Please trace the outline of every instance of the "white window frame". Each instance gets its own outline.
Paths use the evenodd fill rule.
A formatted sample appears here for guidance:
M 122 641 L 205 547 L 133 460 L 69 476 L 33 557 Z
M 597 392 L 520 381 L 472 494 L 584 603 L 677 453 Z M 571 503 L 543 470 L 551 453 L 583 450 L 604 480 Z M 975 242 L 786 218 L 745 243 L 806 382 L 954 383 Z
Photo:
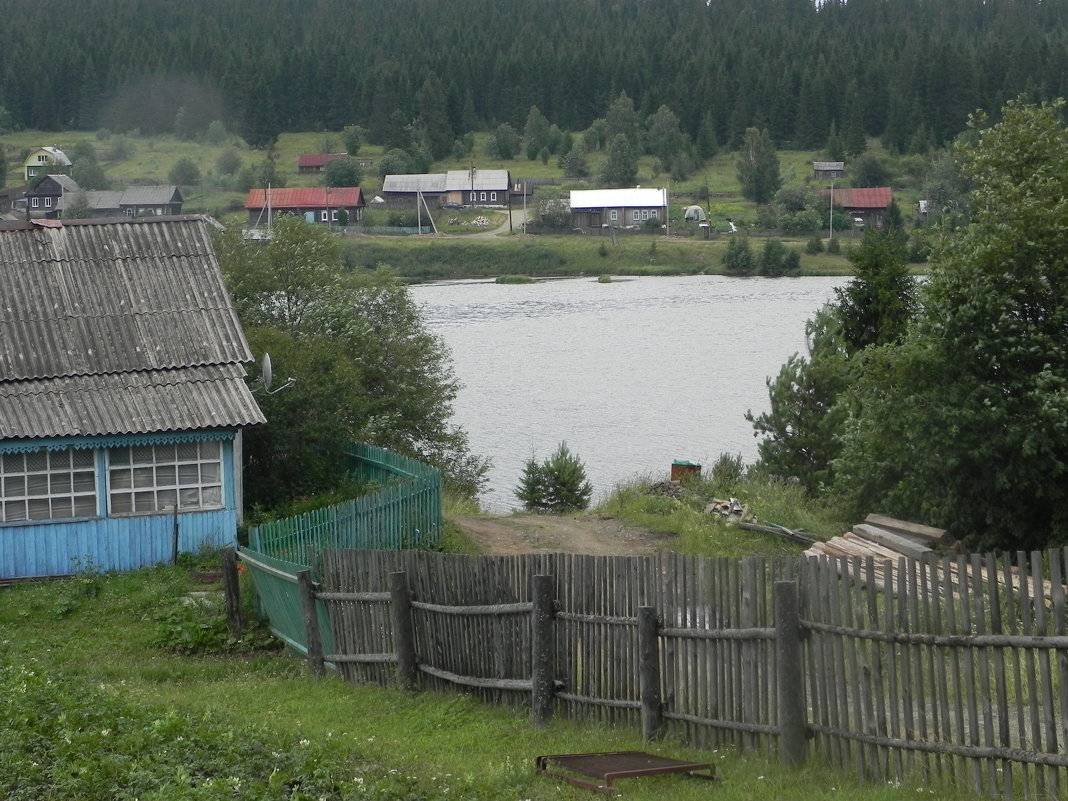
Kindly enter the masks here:
M 24 453 L 11 453 L 0 455 L 0 521 L 4 523 L 93 517 L 98 514 L 96 466 L 94 450 L 68 448 L 58 450 L 41 449 Z
M 222 444 L 217 440 L 195 440 L 175 443 L 160 443 L 109 448 L 107 454 L 107 486 L 109 514 L 116 517 L 155 514 L 168 511 L 215 510 L 224 508 L 225 500 L 223 477 L 224 458 Z
M 477 198 L 476 192 L 472 191 L 470 193 L 470 202 L 475 202 Z
M 322 210 L 320 216 L 320 222 L 329 222 L 329 210 Z
M 649 219 L 649 211 L 647 210 L 642 210 L 642 220 L 645 221 Z
M 338 211 L 339 210 L 335 209 L 331 211 L 331 221 L 337 222 L 338 218 Z
M 619 218 L 619 211 L 616 209 L 611 209 L 609 213 L 609 218 L 611 222 L 617 222 Z
M 632 221 L 636 223 L 640 221 L 640 211 L 636 209 L 632 211 Z
M 32 197 L 31 200 L 31 207 L 34 208 L 38 208 L 39 206 L 39 198 L 37 197 Z
M 45 208 L 51 208 L 52 206 L 52 202 L 53 198 L 51 196 L 47 196 L 44 198 L 45 204 Z
M 657 209 L 651 209 L 649 212 L 649 218 L 654 219 L 658 219 L 658 213 Z
M 481 202 L 485 202 L 487 198 L 485 193 L 487 192 L 483 191 L 480 194 L 480 200 Z
M 496 202 L 497 198 L 497 193 L 495 192 L 491 192 L 490 195 L 490 201 L 492 202 Z

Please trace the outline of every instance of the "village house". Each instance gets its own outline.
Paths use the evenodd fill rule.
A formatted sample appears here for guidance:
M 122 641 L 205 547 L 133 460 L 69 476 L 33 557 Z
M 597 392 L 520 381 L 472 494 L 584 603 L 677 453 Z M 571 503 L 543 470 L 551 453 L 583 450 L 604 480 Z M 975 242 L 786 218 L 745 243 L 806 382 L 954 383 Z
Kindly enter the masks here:
M 844 162 L 840 161 L 813 161 L 813 176 L 815 180 L 825 182 L 835 180 L 841 177 L 844 173 Z
M 241 431 L 266 421 L 247 385 L 245 365 L 253 360 L 218 267 L 204 219 L 191 217 L 79 221 L 38 220 L 0 223 L 0 367 L 0 580 L 65 575 L 81 569 L 126 570 L 172 560 L 177 553 L 234 544 L 241 511 Z
M 382 195 L 389 208 L 414 208 L 420 195 L 428 205 L 448 207 L 475 206 L 495 208 L 508 208 L 512 189 L 508 170 L 482 170 L 470 168 L 433 174 L 406 174 L 388 175 L 383 178 Z
M 834 188 L 833 193 L 833 205 L 840 207 L 853 218 L 854 225 L 861 227 L 868 225 L 876 227 L 882 227 L 886 212 L 893 200 L 892 187 L 871 187 L 869 188 Z
M 663 222 L 667 221 L 667 189 L 635 187 L 635 188 L 585 190 L 574 190 L 570 192 L 570 205 L 573 228 L 633 228 L 650 225 L 650 220 Z
M 361 219 L 363 209 L 366 205 L 359 187 L 315 187 L 309 188 L 261 188 L 250 190 L 244 206 L 248 212 L 248 224 L 253 227 L 268 227 L 272 216 L 283 214 L 301 216 L 308 222 L 339 224 L 339 214 L 344 210 L 348 224 L 354 224 Z
M 72 166 L 71 160 L 57 147 L 41 147 L 30 153 L 24 161 L 24 178 L 26 182 L 30 183 L 43 174 L 54 174 L 63 173 L 68 174 Z

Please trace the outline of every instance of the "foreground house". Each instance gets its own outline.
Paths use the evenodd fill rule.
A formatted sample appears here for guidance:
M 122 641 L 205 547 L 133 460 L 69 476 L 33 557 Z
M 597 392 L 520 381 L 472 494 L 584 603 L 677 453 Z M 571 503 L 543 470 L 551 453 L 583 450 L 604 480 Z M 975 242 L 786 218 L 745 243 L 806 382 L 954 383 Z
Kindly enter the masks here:
M 653 220 L 667 222 L 667 189 L 635 187 L 634 188 L 585 190 L 574 190 L 569 193 L 573 228 L 637 228 Z
M 335 224 L 339 222 L 339 212 L 346 211 L 349 225 L 358 222 L 366 205 L 360 187 L 327 187 L 323 188 L 261 188 L 250 190 L 245 202 L 249 225 L 255 227 L 269 227 L 271 217 L 281 214 L 301 216 L 308 222 Z
M 241 430 L 265 420 L 244 379 L 251 355 L 220 274 L 205 222 L 199 216 L 121 221 L 41 221 L 0 223 L 0 398 L 0 579 L 66 575 L 83 568 L 127 570 L 172 559 L 176 552 L 234 543 L 241 509 Z

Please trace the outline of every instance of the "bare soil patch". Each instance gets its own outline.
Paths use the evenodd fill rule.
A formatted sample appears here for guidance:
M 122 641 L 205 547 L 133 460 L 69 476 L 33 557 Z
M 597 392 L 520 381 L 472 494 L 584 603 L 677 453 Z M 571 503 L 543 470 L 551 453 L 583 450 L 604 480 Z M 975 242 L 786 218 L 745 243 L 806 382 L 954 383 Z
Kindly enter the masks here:
M 449 516 L 449 520 L 455 524 L 487 554 L 568 553 L 595 555 L 647 555 L 661 550 L 673 535 L 660 534 L 629 526 L 614 518 L 597 516 L 514 515 L 501 517 Z

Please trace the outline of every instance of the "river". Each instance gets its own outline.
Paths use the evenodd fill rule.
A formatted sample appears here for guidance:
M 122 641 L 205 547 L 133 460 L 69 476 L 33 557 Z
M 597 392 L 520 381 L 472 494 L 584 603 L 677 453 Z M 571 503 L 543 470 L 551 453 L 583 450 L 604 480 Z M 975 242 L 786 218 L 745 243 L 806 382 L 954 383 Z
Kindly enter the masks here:
M 607 284 L 587 278 L 501 285 L 490 281 L 442 282 L 411 287 L 428 328 L 440 336 L 451 350 L 455 372 L 463 386 L 454 406 L 454 422 L 468 431 L 472 452 L 491 458 L 493 465 L 481 504 L 497 513 L 518 507 L 513 493 L 527 459 L 548 457 L 562 440 L 584 463 L 597 501 L 618 484 L 638 477 L 666 478 L 675 459 L 710 465 L 720 453 L 740 454 L 747 463 L 755 461 L 757 441 L 744 415 L 750 409 L 757 413 L 768 409 L 767 381 L 792 353 L 805 351 L 805 324 L 847 279 L 832 277 L 766 279 L 694 276 L 618 278 Z

